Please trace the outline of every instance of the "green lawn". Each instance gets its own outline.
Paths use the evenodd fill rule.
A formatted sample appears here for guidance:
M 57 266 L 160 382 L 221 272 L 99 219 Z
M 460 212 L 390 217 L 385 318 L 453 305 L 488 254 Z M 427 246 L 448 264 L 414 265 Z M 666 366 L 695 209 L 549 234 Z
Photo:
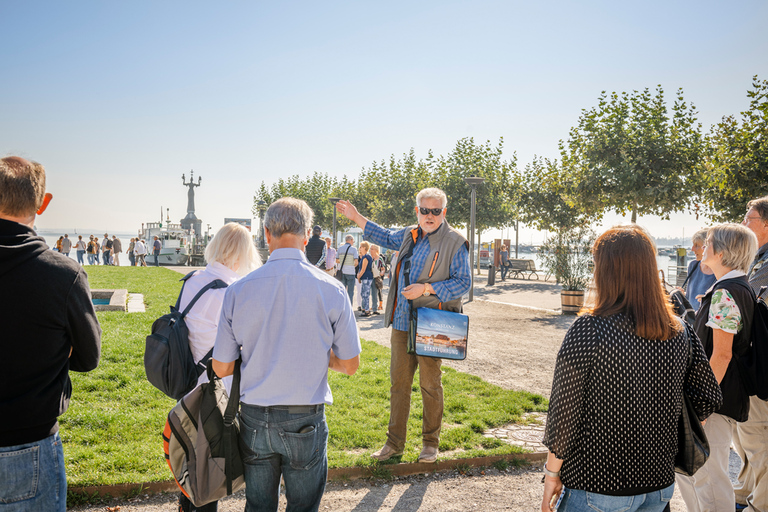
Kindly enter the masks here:
M 143 293 L 147 307 L 147 313 L 99 312 L 98 316 L 103 330 L 101 363 L 97 369 L 87 374 L 72 372 L 73 398 L 68 412 L 60 418 L 69 486 L 76 486 L 169 480 L 170 473 L 163 457 L 161 432 L 168 412 L 175 402 L 147 383 L 143 367 L 144 341 L 154 320 L 168 311 L 168 306 L 175 302 L 180 286 L 180 274 L 164 268 L 112 267 L 87 266 L 91 288 L 127 288 L 130 293 Z M 374 465 L 368 454 L 383 446 L 388 419 L 389 369 L 389 350 L 364 339 L 361 364 L 357 374 L 351 377 L 332 372 L 330 378 L 335 404 L 326 409 L 330 431 L 328 454 L 330 467 Z M 518 449 L 481 435 L 484 428 L 518 420 L 524 412 L 546 410 L 547 402 L 540 396 L 524 392 L 505 391 L 476 377 L 444 368 L 445 405 L 444 422 L 440 450 L 453 458 L 512 453 Z M 402 461 L 415 461 L 420 450 L 421 400 L 417 379 L 414 383 L 407 446 Z

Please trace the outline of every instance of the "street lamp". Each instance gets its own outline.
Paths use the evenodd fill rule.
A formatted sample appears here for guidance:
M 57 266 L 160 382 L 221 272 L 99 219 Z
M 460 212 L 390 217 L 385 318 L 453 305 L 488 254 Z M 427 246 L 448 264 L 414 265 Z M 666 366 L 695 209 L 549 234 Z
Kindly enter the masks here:
M 471 279 L 471 285 L 469 291 L 469 302 L 473 301 L 474 275 L 474 250 L 475 228 L 475 216 L 476 194 L 476 186 L 484 183 L 485 179 L 480 177 L 471 176 L 463 179 L 471 188 L 471 200 L 470 223 L 470 257 Z
M 329 200 L 333 206 L 333 227 L 332 229 L 333 247 L 337 249 L 336 219 L 336 203 L 341 200 L 341 198 L 335 197 L 330 197 Z
M 259 215 L 260 224 L 259 239 L 259 249 L 265 249 L 264 230 L 264 214 L 267 209 L 267 205 L 263 200 L 259 200 L 256 207 Z

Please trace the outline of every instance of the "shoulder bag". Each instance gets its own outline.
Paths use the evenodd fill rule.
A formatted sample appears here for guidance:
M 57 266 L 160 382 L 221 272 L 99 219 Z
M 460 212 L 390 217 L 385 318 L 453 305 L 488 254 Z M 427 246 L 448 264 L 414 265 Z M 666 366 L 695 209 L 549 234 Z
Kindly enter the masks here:
M 676 472 L 688 476 L 692 476 L 702 467 L 709 457 L 710 451 L 708 440 L 703 426 L 699 420 L 690 398 L 685 390 L 685 383 L 683 389 L 683 404 L 678 424 L 678 450 L 674 462 Z M 690 371 L 692 363 L 692 341 L 685 326 L 683 332 L 687 342 L 688 350 L 688 364 L 686 372 Z
M 346 258 L 348 254 L 351 247 L 350 245 L 346 250 L 344 256 L 345 257 L 340 260 L 340 265 L 339 269 L 337 269 L 335 276 L 337 280 L 342 281 L 343 279 L 343 272 L 342 272 L 345 261 L 346 263 Z

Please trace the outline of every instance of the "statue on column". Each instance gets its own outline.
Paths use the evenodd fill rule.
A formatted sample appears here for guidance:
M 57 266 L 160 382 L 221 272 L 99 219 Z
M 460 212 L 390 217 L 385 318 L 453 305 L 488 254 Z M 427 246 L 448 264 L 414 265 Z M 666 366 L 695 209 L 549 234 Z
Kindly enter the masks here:
M 182 228 L 188 230 L 194 230 L 196 235 L 200 237 L 200 233 L 202 221 L 197 218 L 195 214 L 194 192 L 194 188 L 200 186 L 201 181 L 201 177 L 198 177 L 198 182 L 194 184 L 194 171 L 191 170 L 189 183 L 186 181 L 185 174 L 182 174 L 182 179 L 183 185 L 188 187 L 188 199 L 187 214 L 185 218 L 181 220 Z

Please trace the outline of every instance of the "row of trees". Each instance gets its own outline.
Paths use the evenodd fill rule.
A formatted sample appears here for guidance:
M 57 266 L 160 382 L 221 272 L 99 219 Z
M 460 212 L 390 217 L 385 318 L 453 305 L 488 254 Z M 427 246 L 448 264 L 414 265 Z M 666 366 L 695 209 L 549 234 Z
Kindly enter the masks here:
M 560 141 L 560 159 L 536 157 L 522 169 L 518 169 L 516 156 L 503 160 L 503 141 L 478 143 L 471 138 L 460 139 L 450 154 L 417 159 L 413 150 L 399 158 L 393 156 L 363 169 L 357 179 L 333 177 L 319 172 L 305 178 L 296 175 L 268 185 L 262 183 L 254 198 L 254 213 L 259 200 L 269 202 L 286 195 L 304 199 L 314 209 L 317 223 L 330 229 L 333 209 L 328 197 L 339 197 L 351 200 L 365 216 L 385 226 L 405 226 L 415 222 L 414 201 L 417 191 L 430 185 L 443 189 L 449 197 L 449 220 L 455 227 L 466 227 L 469 217 L 469 189 L 463 180 L 469 176 L 481 176 L 486 180 L 477 193 L 477 238 L 486 229 L 513 226 L 515 221 L 563 234 L 599 220 L 606 211 L 631 212 L 633 222 L 639 214 L 667 217 L 673 212 L 690 211 L 714 221 L 739 221 L 744 214 L 748 200 L 768 193 L 768 80 L 753 79 L 753 88 L 747 93 L 751 104 L 739 117 L 726 116 L 706 133 L 701 128 L 695 107 L 685 101 L 682 90 L 678 90 L 670 107 L 661 87 L 628 93 L 602 93 L 595 108 L 584 110 L 565 141 Z M 346 226 L 344 218 L 338 220 L 340 226 Z

